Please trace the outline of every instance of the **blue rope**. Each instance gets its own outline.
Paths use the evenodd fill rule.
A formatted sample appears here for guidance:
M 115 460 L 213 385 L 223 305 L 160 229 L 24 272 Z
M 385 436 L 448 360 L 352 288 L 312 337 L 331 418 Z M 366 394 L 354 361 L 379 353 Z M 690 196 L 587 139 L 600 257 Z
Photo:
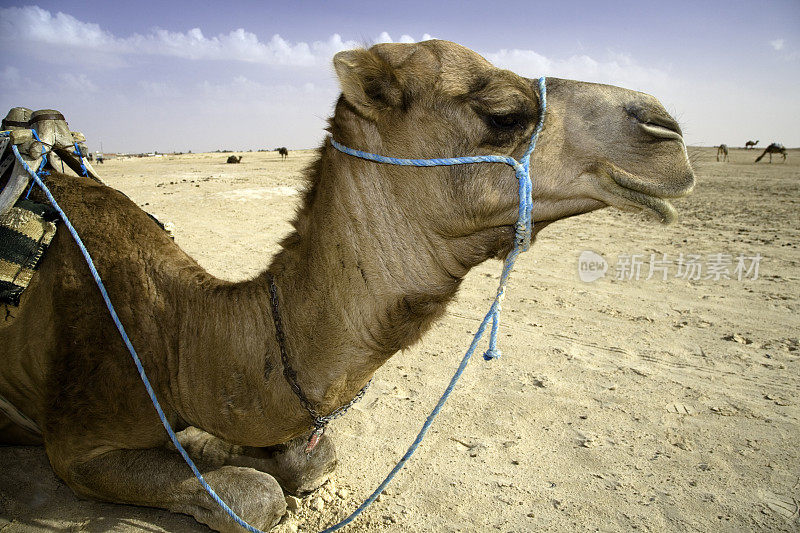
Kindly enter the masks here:
M 482 337 L 490 319 L 492 324 L 488 351 L 483 356 L 487 360 L 499 357 L 500 353 L 496 346 L 499 327 L 499 315 L 507 281 L 518 255 L 529 248 L 531 235 L 532 187 L 530 175 L 530 158 L 544 123 L 546 107 L 546 90 L 545 77 L 539 79 L 541 110 L 539 119 L 527 150 L 519 161 L 509 156 L 490 155 L 435 159 L 398 159 L 360 151 L 346 147 L 331 139 L 331 145 L 344 153 L 375 162 L 407 166 L 420 166 L 424 167 L 478 163 L 503 163 L 512 167 L 519 182 L 519 217 L 515 227 L 515 241 L 511 251 L 505 260 L 495 298 L 489 310 L 483 319 L 457 369 L 444 392 L 403 457 L 371 495 L 347 518 L 326 529 L 321 533 L 333 532 L 349 524 L 378 497 L 416 451 L 434 420 L 454 389 Z M 22 158 L 16 146 L 12 145 L 13 152 L 56 210 L 84 256 L 92 276 L 99 289 L 113 321 L 130 353 L 149 396 L 161 421 L 171 440 L 202 486 L 217 504 L 238 524 L 252 533 L 265 533 L 241 519 L 216 493 L 208 484 L 175 435 L 158 401 L 140 360 L 118 316 L 88 251 L 66 215 L 39 176 Z M 8 136 L 8 131 L 0 134 Z
M 546 111 L 546 88 L 545 77 L 538 79 L 541 107 L 539 120 L 531 138 L 528 148 L 519 161 L 507 156 L 486 155 L 441 159 L 398 159 L 364 152 L 343 146 L 331 138 L 331 143 L 336 149 L 353 156 L 381 163 L 409 166 L 434 166 L 489 162 L 499 162 L 512 166 L 519 181 L 519 218 L 516 225 L 514 246 L 505 260 L 496 296 L 489 310 L 483 319 L 457 369 L 444 392 L 423 425 L 417 436 L 401 459 L 369 497 L 348 517 L 336 524 L 325 529 L 322 533 L 330 533 L 348 525 L 376 499 L 416 451 L 439 412 L 451 394 L 478 345 L 491 317 L 493 326 L 490 335 L 489 349 L 483 356 L 487 360 L 499 357 L 500 353 L 496 346 L 499 326 L 499 315 L 507 281 L 519 254 L 529 249 L 532 223 L 532 184 L 530 176 L 530 157 L 543 127 Z
M 91 257 L 88 251 L 70 221 L 38 174 L 23 160 L 16 145 L 11 146 L 17 159 L 44 193 L 48 200 L 58 213 L 75 241 L 88 266 L 92 276 L 99 289 L 113 321 L 134 361 L 135 365 L 158 415 L 171 440 L 202 486 L 215 502 L 237 523 L 252 533 L 263 533 L 262 531 L 250 525 L 239 517 L 216 493 L 208 484 L 179 441 L 167 420 L 143 367 L 142 363 L 125 330 L 117 314 Z
M 44 145 L 41 141 L 36 130 L 37 129 L 31 129 L 32 134 L 35 139 L 41 144 L 42 156 L 42 160 L 36 171 L 39 175 L 43 175 L 43 170 L 47 162 L 47 151 Z M 27 200 L 34 186 L 34 182 L 31 182 L 25 195 L 25 199 Z M 23 161 L 23 165 L 24 163 L 27 168 L 27 166 Z
M 79 147 L 77 141 L 73 142 L 75 148 L 74 155 L 77 155 L 80 163 L 81 171 L 81 176 L 88 177 L 88 171 L 84 163 L 83 157 Z

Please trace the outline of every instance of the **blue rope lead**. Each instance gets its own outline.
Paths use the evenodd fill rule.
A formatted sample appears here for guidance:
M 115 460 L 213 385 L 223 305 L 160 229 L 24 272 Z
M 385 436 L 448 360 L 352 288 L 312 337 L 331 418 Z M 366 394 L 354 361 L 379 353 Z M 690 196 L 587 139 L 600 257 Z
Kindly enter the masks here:
M 512 166 L 519 181 L 519 217 L 515 230 L 515 241 L 512 250 L 505 259 L 496 296 L 489 310 L 483 319 L 457 369 L 444 392 L 405 454 L 371 495 L 350 515 L 340 522 L 326 529 L 321 533 L 329 533 L 336 531 L 349 524 L 371 504 L 372 504 L 416 451 L 436 417 L 454 389 L 484 333 L 490 318 L 492 319 L 492 329 L 490 335 L 489 348 L 483 357 L 488 360 L 499 357 L 500 353 L 496 346 L 499 327 L 499 315 L 507 281 L 519 254 L 529 249 L 530 245 L 532 222 L 532 183 L 530 175 L 530 157 L 543 127 L 546 111 L 546 83 L 544 77 L 538 79 L 541 108 L 539 119 L 528 147 L 519 162 L 508 156 L 476 156 L 445 159 L 398 159 L 365 152 L 346 147 L 331 139 L 331 143 L 336 149 L 348 154 L 375 162 L 407 166 L 433 166 L 488 162 L 500 162 Z
M 532 185 L 530 174 L 530 157 L 543 126 L 546 108 L 546 90 L 545 77 L 539 79 L 541 109 L 539 121 L 531 138 L 530 145 L 519 162 L 508 156 L 487 155 L 440 159 L 398 159 L 359 151 L 343 146 L 331 139 L 331 143 L 336 149 L 348 154 L 375 162 L 409 166 L 434 166 L 476 163 L 504 163 L 512 166 L 519 181 L 519 218 L 515 227 L 515 239 L 513 248 L 505 260 L 498 289 L 494 301 L 481 323 L 452 379 L 406 453 L 372 494 L 346 519 L 326 529 L 322 533 L 333 532 L 349 524 L 375 500 L 416 451 L 434 420 L 449 397 L 467 365 L 484 333 L 490 318 L 492 325 L 488 350 L 483 357 L 487 359 L 499 357 L 500 353 L 496 347 L 499 324 L 499 315 L 507 281 L 518 255 L 529 248 L 531 235 Z M 215 492 L 208 484 L 176 437 L 158 401 L 140 360 L 116 312 L 88 251 L 69 220 L 37 173 L 23 160 L 16 146 L 12 145 L 13 153 L 59 214 L 79 248 L 99 289 L 113 321 L 129 351 L 159 417 L 171 440 L 205 490 L 220 507 L 238 524 L 252 533 L 265 533 L 241 519 Z
M 207 483 L 196 466 L 178 440 L 167 419 L 144 370 L 142 363 L 127 334 L 117 314 L 91 257 L 88 251 L 70 221 L 38 174 L 23 160 L 16 145 L 11 146 L 17 159 L 44 193 L 50 203 L 57 211 L 86 261 L 92 276 L 99 289 L 110 315 L 133 359 L 139 374 L 158 415 L 171 440 L 202 486 L 215 502 L 237 523 L 252 533 L 264 533 L 243 520 L 225 503 Z

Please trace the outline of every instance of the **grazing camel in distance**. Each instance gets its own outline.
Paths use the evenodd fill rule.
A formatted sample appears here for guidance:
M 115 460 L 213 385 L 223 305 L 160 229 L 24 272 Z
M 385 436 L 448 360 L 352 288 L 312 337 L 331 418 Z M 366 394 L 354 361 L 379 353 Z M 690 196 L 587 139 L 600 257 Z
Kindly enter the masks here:
M 764 156 L 764 155 L 769 154 L 769 162 L 772 163 L 772 154 L 782 154 L 784 163 L 787 157 L 787 153 L 786 149 L 782 144 L 778 143 L 771 143 L 764 151 L 763 153 L 756 158 L 755 163 L 759 162 Z
M 226 163 L 231 164 L 236 164 L 240 163 L 243 156 L 240 156 L 230 155 L 227 159 Z
M 758 144 L 759 140 L 754 141 L 750 140 L 748 140 L 745 144 L 745 149 L 749 149 L 754 148 Z
M 213 277 L 179 248 L 142 210 L 120 192 L 94 182 L 54 173 L 45 180 L 90 251 L 168 420 L 214 490 L 246 521 L 262 530 L 272 528 L 287 511 L 283 490 L 302 494 L 320 485 L 336 465 L 333 443 L 326 433 L 308 459 L 304 450 L 313 420 L 304 404 L 325 415 L 348 403 L 390 357 L 418 340 L 440 318 L 470 269 L 490 258 L 504 258 L 512 249 L 519 209 L 519 181 L 507 165 L 487 164 L 421 168 L 376 164 L 340 152 L 326 138 L 307 172 L 308 185 L 288 236 L 266 270 L 249 281 L 231 282 Z M 169 441 L 72 236 L 61 227 L 12 318 L 0 322 L 0 394 L 42 430 L 33 434 L 0 413 L 0 443 L 43 444 L 54 471 L 77 495 L 106 501 L 163 508 L 187 514 L 214 529 L 227 532 L 240 529 L 205 492 Z M 345 146 L 398 157 L 425 158 L 493 154 L 521 157 L 542 111 L 537 81 L 497 68 L 473 51 L 448 41 L 433 41 L 387 44 L 336 53 L 333 64 L 342 89 L 327 131 Z M 656 215 L 665 223 L 677 217 L 670 200 L 687 195 L 695 183 L 679 125 L 653 96 L 617 87 L 548 77 L 545 125 L 531 159 L 534 225 L 531 238 L 552 222 L 609 206 Z M 291 374 L 306 403 L 286 379 Z M 273 309 L 282 322 L 279 342 Z
M 285 147 L 281 147 L 276 150 L 284 161 L 288 156 L 289 150 Z
M 729 152 L 728 148 L 726 144 L 722 144 L 718 146 L 717 151 L 717 156 L 716 156 L 718 163 L 720 160 L 720 155 L 724 156 L 723 157 L 723 161 L 727 161 Z

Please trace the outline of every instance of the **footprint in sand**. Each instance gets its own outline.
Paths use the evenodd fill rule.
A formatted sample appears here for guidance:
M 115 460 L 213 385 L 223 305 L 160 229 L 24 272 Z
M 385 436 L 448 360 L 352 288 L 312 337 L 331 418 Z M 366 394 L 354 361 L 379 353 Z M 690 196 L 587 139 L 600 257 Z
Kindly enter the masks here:
M 789 521 L 800 522 L 800 506 L 797 500 L 792 497 L 779 495 L 769 492 L 764 492 L 761 494 L 762 500 L 768 509 Z

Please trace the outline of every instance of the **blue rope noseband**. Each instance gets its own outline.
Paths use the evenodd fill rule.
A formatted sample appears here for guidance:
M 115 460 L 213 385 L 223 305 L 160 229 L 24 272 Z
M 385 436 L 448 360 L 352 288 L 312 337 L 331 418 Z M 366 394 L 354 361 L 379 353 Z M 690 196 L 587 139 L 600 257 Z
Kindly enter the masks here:
M 333 532 L 349 524 L 376 499 L 415 452 L 461 376 L 484 333 L 490 319 L 492 324 L 488 350 L 483 357 L 488 360 L 500 357 L 500 352 L 496 347 L 499 325 L 499 315 L 507 281 L 518 255 L 530 247 L 532 224 L 532 184 L 530 174 L 530 158 L 544 123 L 546 111 L 546 90 L 545 77 L 538 79 L 541 113 L 527 149 L 519 161 L 509 156 L 491 155 L 436 159 L 399 159 L 360 151 L 342 145 L 330 138 L 332 146 L 341 152 L 374 162 L 406 166 L 430 167 L 479 163 L 503 163 L 512 167 L 519 182 L 519 215 L 515 228 L 515 238 L 513 248 L 505 259 L 498 289 L 494 300 L 473 338 L 454 375 L 415 439 L 403 457 L 371 495 L 347 518 L 326 529 L 321 533 Z M 43 164 L 36 172 L 23 160 L 16 146 L 12 146 L 15 156 L 57 211 L 78 246 L 88 265 L 92 276 L 99 289 L 113 321 L 130 353 L 141 379 L 163 425 L 173 443 L 207 493 L 236 523 L 252 533 L 265 533 L 242 520 L 215 492 L 208 484 L 175 435 L 159 403 L 141 362 L 117 314 L 89 253 L 73 226 L 41 178 Z M 9 132 L 1 132 L 7 136 Z

